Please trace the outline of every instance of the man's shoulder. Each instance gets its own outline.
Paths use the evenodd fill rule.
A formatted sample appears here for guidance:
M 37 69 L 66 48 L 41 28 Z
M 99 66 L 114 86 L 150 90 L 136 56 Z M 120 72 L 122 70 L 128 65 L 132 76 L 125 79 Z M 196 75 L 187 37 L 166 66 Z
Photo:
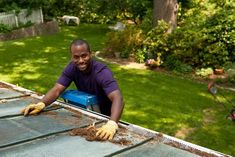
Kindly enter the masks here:
M 97 60 L 93 60 L 95 59 L 92 60 L 94 65 L 96 65 L 107 66 L 105 64 Z
M 73 62 L 69 62 L 65 68 L 65 71 L 74 72 L 76 68 L 75 64 Z
M 95 72 L 99 72 L 105 69 L 109 69 L 108 68 L 104 63 L 94 60 L 93 61 L 93 67 L 95 71 Z

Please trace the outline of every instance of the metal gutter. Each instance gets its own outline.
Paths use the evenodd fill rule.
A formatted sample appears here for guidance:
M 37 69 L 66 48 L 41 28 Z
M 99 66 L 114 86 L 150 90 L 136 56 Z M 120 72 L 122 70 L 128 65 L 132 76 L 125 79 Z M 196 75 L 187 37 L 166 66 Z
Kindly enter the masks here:
M 27 156 L 33 151 L 37 151 L 43 153 L 42 151 L 49 151 L 46 156 L 53 156 L 53 150 L 48 150 L 46 146 L 52 142 L 58 145 L 53 146 L 53 148 L 60 147 L 60 143 L 67 143 L 64 147 L 69 150 L 58 149 L 58 151 L 65 156 L 76 156 L 80 154 L 86 155 L 101 156 L 130 156 L 136 152 L 140 154 L 146 151 L 156 151 L 160 156 L 167 157 L 169 156 L 168 151 L 178 153 L 178 156 L 192 157 L 199 156 L 222 157 L 229 157 L 231 156 L 198 145 L 190 143 L 168 135 L 145 128 L 127 122 L 121 121 L 119 123 L 120 128 L 116 136 L 120 136 L 120 138 L 125 138 L 131 141 L 132 143 L 128 145 L 120 145 L 108 142 L 85 142 L 82 137 L 69 137 L 66 133 L 79 126 L 74 126 L 74 124 L 67 126 L 65 122 L 63 122 L 63 126 L 57 130 L 49 130 L 42 132 L 36 128 L 27 128 L 37 132 L 31 136 L 24 136 L 22 139 L 14 141 L 14 137 L 10 138 L 14 142 L 7 142 L 1 145 L 0 146 L 0 156 L 12 157 L 15 152 L 23 155 L 21 156 Z M 70 113 L 79 113 L 86 122 L 78 127 L 85 127 L 96 121 L 97 126 L 110 118 L 104 115 L 85 109 L 76 107 L 70 104 L 57 100 L 48 108 L 43 113 L 52 112 L 64 113 L 64 109 L 68 115 L 68 121 Z M 14 120 L 13 127 L 14 129 L 14 125 L 20 123 L 20 127 L 24 130 L 24 125 L 34 123 L 35 119 L 39 121 L 43 118 L 43 114 L 32 118 L 28 118 L 16 113 L 15 114 L 0 116 L 0 123 L 5 124 L 0 126 L 0 136 L 5 133 L 10 136 L 12 132 L 4 132 L 4 125 L 7 126 L 9 121 Z M 43 95 L 40 95 L 35 92 L 8 83 L 0 80 L 1 83 L 8 85 L 11 89 L 22 93 L 28 97 L 38 99 L 42 99 Z M 6 102 L 12 103 L 15 101 L 22 100 L 23 97 L 11 97 L 6 99 L 0 99 L 0 105 L 2 105 Z M 83 146 L 73 139 L 76 139 L 86 145 L 94 146 L 94 148 L 86 150 L 80 150 Z M 95 148 L 109 148 L 105 153 Z M 68 151 L 79 153 L 79 154 L 67 155 Z M 41 147 L 39 148 L 35 145 L 29 145 L 32 143 L 38 143 Z M 19 130 L 13 130 L 12 135 L 14 135 Z M 54 117 L 49 117 L 52 123 Z M 61 106 L 58 108 L 53 108 L 53 106 Z M 22 152 L 27 152 L 30 153 L 26 155 Z M 67 115 L 62 114 L 62 118 Z M 52 126 L 48 126 L 49 128 L 53 128 Z M 42 156 L 39 153 L 38 156 Z M 76 143 L 77 147 L 74 146 Z M 62 125 L 61 123 L 58 127 Z

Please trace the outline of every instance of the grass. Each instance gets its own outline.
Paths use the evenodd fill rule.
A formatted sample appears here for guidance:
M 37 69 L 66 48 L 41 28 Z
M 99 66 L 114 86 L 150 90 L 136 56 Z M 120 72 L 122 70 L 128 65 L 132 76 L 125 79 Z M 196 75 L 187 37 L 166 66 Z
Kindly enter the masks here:
M 125 107 L 122 120 L 170 135 L 175 136 L 184 140 L 228 154 L 235 155 L 234 139 L 235 135 L 235 123 L 224 118 L 229 113 L 222 105 L 218 105 L 213 98 L 207 91 L 207 85 L 203 83 L 198 83 L 194 81 L 175 76 L 171 76 L 166 74 L 146 70 L 126 69 L 114 64 L 106 63 L 112 70 L 116 79 L 117 79 L 125 100 Z M 93 51 L 101 50 L 104 46 L 105 34 L 108 30 L 106 25 L 87 25 L 83 24 L 78 27 L 62 27 L 60 33 L 53 35 L 28 38 L 11 41 L 0 42 L 0 79 L 4 81 L 19 85 L 25 88 L 45 94 L 55 83 L 64 67 L 70 59 L 68 51 L 68 47 L 71 41 L 75 38 L 83 38 L 87 40 L 91 43 L 91 47 Z M 234 93 L 226 90 L 219 91 L 234 103 L 235 99 Z M 221 96 L 218 98 L 226 103 L 226 102 Z M 229 107 L 229 104 L 225 104 Z
M 76 27 L 63 27 L 60 33 L 50 36 L 45 36 L 35 37 L 12 41 L 0 42 L 0 66 L 1 70 L 0 79 L 21 86 L 26 87 L 31 90 L 35 90 L 39 92 L 45 93 L 51 86 L 53 86 L 52 82 L 55 82 L 58 77 L 66 64 L 67 64 L 70 57 L 68 48 L 71 41 L 76 38 L 82 38 L 88 40 L 91 44 L 94 51 L 99 50 L 103 47 L 104 43 L 100 42 L 104 40 L 105 36 L 104 35 L 107 30 L 107 27 L 98 25 L 100 26 L 97 32 L 96 25 L 84 25 L 78 28 Z

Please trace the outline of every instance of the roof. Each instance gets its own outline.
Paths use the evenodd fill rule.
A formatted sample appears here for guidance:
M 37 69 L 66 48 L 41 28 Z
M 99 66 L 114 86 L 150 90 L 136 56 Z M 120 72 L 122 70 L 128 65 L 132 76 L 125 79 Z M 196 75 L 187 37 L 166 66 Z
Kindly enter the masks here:
M 94 123 L 98 127 L 105 123 L 109 119 L 106 116 L 87 110 L 81 108 L 75 107 L 70 104 L 62 102 L 58 100 L 37 116 L 29 116 L 25 117 L 19 112 L 23 107 L 30 103 L 39 102 L 42 96 L 32 91 L 1 81 L 0 82 L 0 152 L 0 156 L 9 157 L 17 156 L 21 157 L 39 157 L 43 156 L 50 157 L 56 156 L 69 157 L 87 156 L 92 157 L 108 156 L 127 157 L 131 156 L 140 157 L 146 156 L 151 157 L 161 156 L 162 157 L 196 157 L 200 156 L 221 157 L 226 155 L 216 151 L 187 142 L 170 136 L 129 123 L 120 121 L 117 133 L 112 141 L 89 141 L 83 136 L 71 136 L 71 130 L 79 128 L 85 128 Z

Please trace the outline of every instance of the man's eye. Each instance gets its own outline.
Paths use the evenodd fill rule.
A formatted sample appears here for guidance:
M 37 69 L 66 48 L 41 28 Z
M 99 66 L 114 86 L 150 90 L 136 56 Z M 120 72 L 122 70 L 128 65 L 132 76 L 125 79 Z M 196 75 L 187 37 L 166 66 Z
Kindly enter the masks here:
M 81 57 L 83 58 L 87 57 L 87 54 L 82 54 Z
M 73 56 L 73 59 L 79 59 L 79 56 Z

